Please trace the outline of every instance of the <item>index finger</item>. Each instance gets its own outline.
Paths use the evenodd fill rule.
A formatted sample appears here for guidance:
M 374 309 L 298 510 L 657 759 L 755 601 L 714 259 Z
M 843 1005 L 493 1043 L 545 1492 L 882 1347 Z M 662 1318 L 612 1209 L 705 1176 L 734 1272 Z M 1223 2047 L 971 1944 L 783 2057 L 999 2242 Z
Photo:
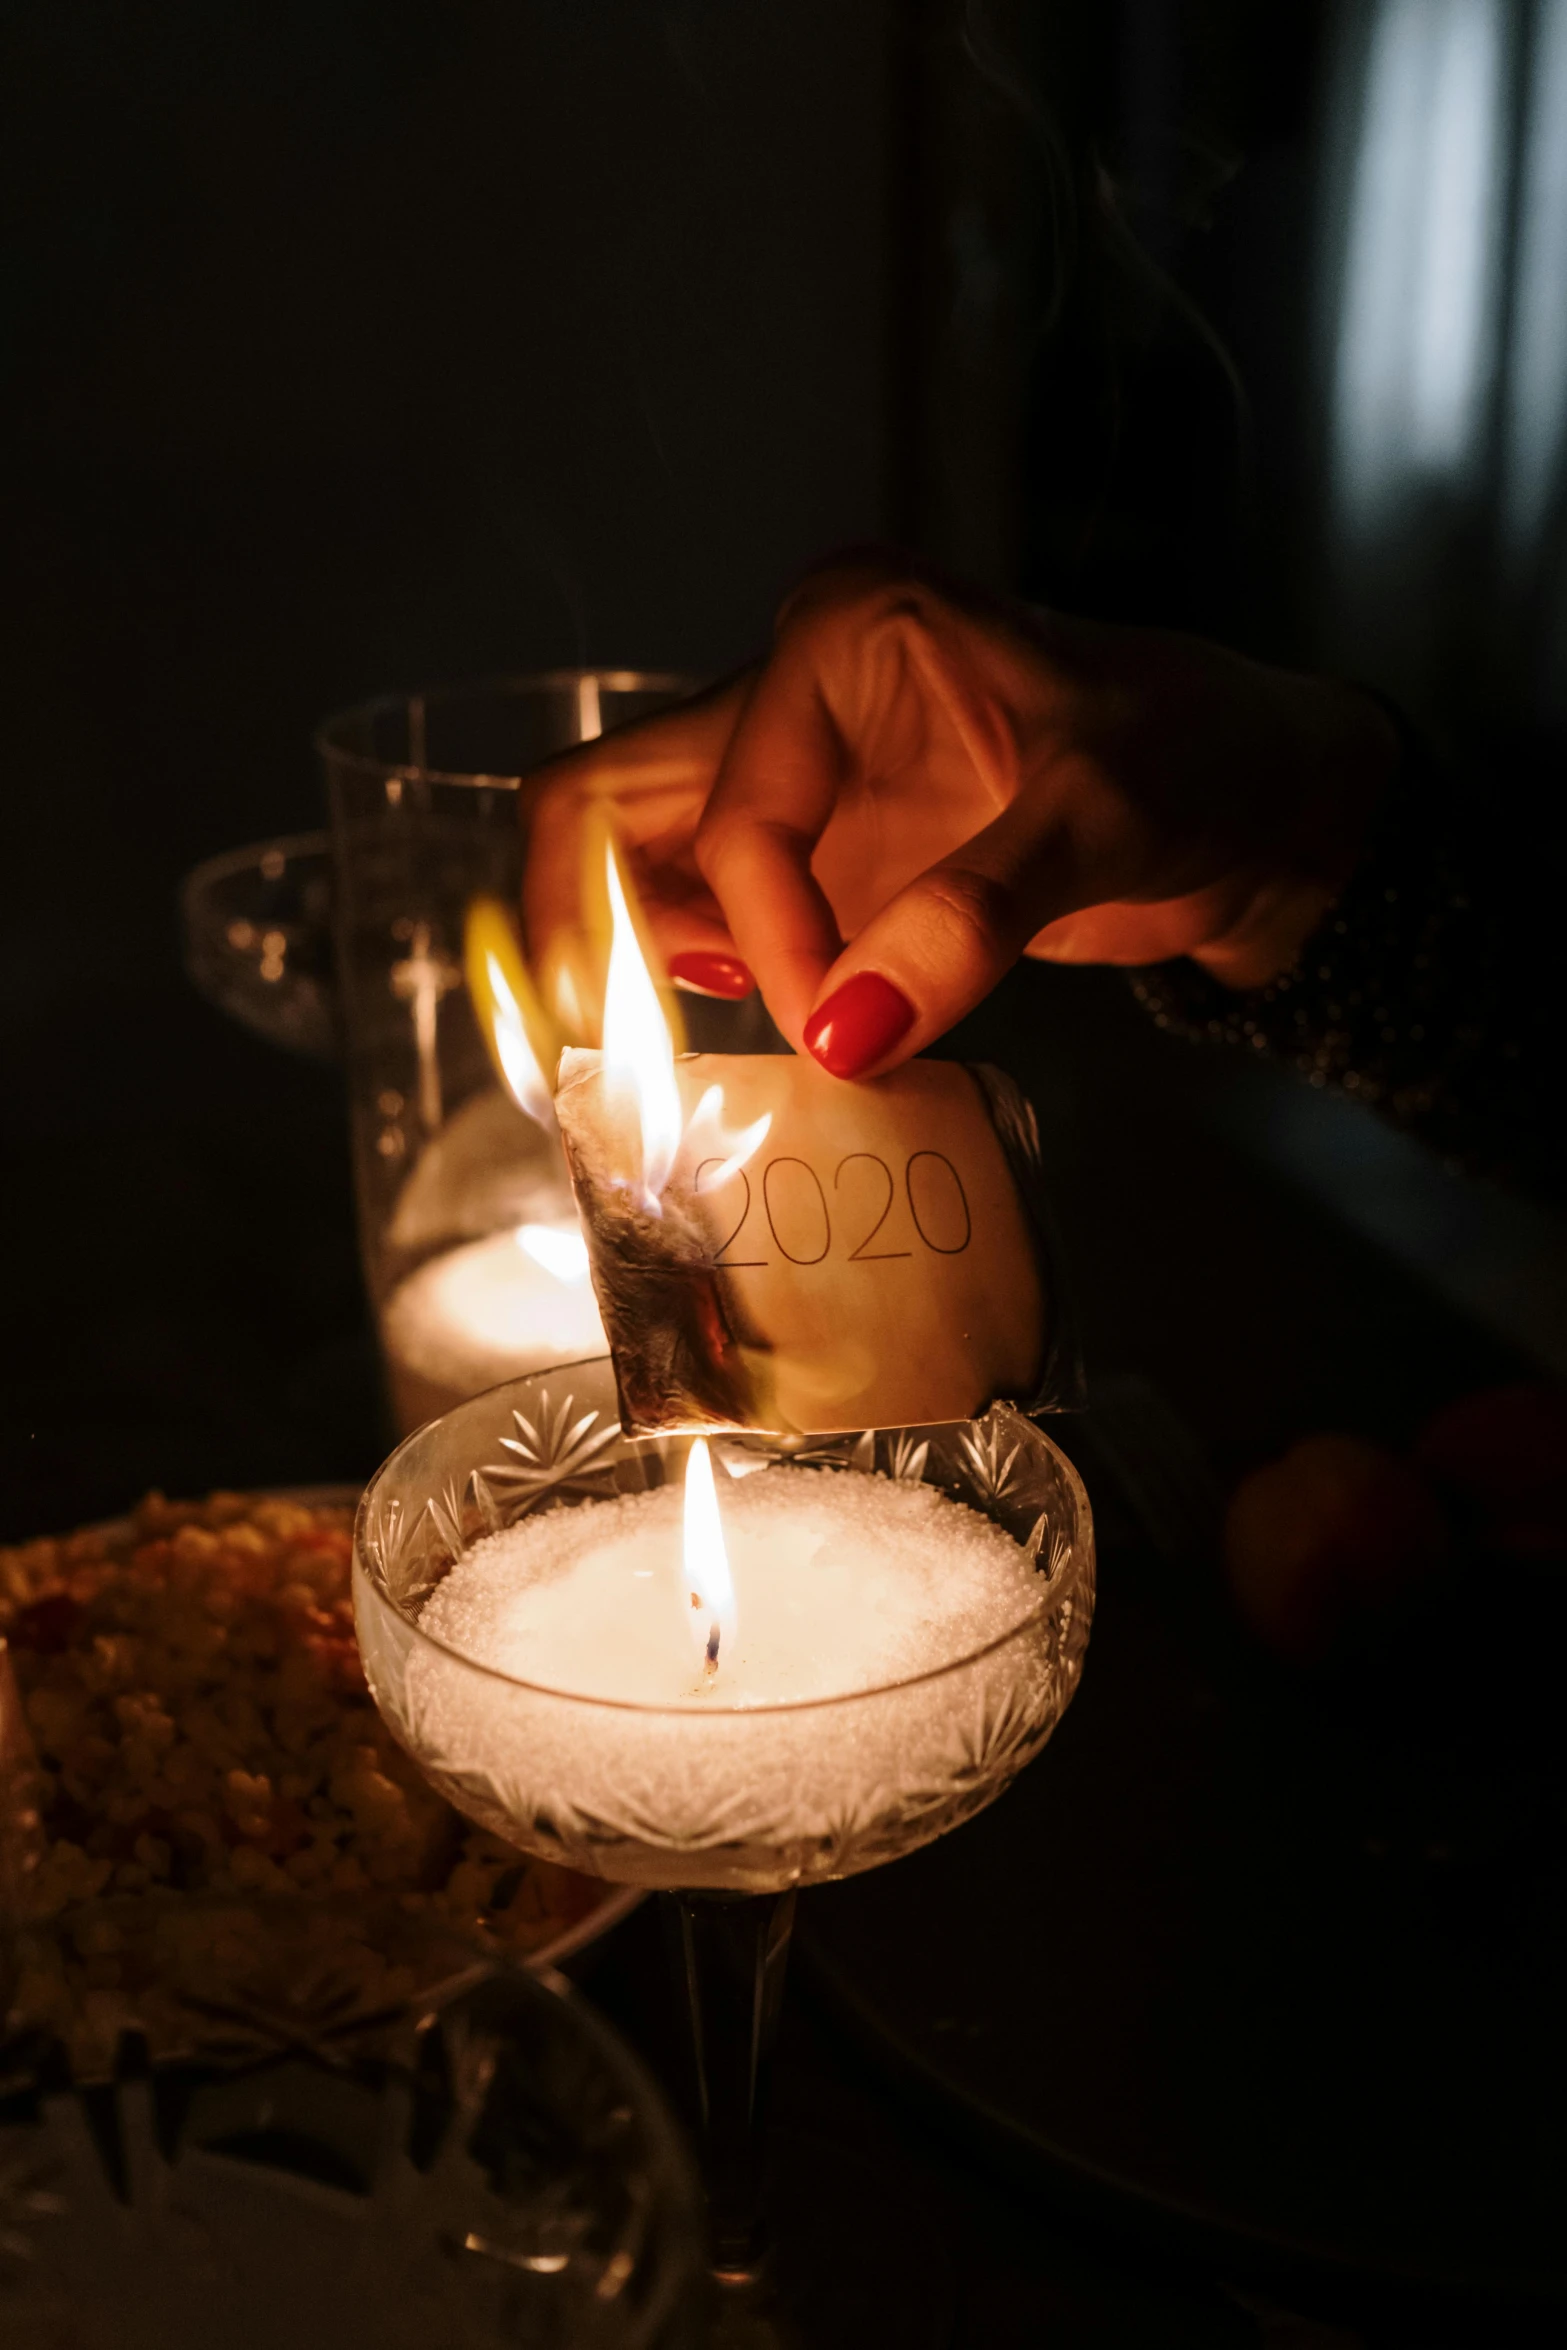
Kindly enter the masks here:
M 522 893 L 526 929 L 532 954 L 541 960 L 562 933 L 576 932 L 581 922 L 582 843 L 585 820 L 594 810 L 611 815 L 617 831 L 631 846 L 659 836 L 692 838 L 751 681 L 745 671 L 689 699 L 563 754 L 529 776 L 523 805 L 527 831 Z
M 812 872 L 812 856 L 836 803 L 846 770 L 847 752 L 822 695 L 808 645 L 786 635 L 757 679 L 734 727 L 696 837 L 697 862 L 723 911 L 739 952 L 755 975 L 773 1019 L 796 1046 L 822 977 L 844 947 L 829 902 Z

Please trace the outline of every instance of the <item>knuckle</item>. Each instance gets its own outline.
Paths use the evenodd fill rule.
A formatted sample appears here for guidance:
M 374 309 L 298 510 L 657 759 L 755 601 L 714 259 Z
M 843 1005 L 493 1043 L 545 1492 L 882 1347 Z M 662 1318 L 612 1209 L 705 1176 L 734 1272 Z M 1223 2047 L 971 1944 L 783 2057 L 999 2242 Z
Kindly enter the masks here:
M 710 885 L 716 887 L 721 875 L 731 862 L 736 848 L 756 833 L 756 818 L 744 806 L 709 804 L 698 823 L 693 844 L 694 855 L 699 872 Z
M 989 958 L 999 945 L 1009 946 L 1018 934 L 1021 918 L 1015 894 L 1004 882 L 967 868 L 938 869 L 927 877 L 925 894 L 929 911 L 943 934 L 943 948 L 971 955 L 977 950 Z
M 809 831 L 781 819 L 764 817 L 745 804 L 710 809 L 699 823 L 693 846 L 697 869 L 713 891 L 720 895 L 727 875 L 744 882 L 748 873 L 754 878 L 755 858 L 771 853 L 796 866 L 808 866 L 813 844 Z M 751 860 L 742 871 L 735 870 L 742 857 Z
M 739 824 L 744 820 L 736 810 L 714 807 L 710 802 L 698 821 L 693 840 L 693 852 L 699 869 L 708 879 L 724 860 L 734 841 Z
M 780 604 L 775 625 L 777 637 L 804 646 L 823 637 L 837 639 L 845 628 L 870 628 L 899 616 L 915 616 L 929 599 L 929 589 L 896 560 L 872 554 L 835 560 L 808 573 Z

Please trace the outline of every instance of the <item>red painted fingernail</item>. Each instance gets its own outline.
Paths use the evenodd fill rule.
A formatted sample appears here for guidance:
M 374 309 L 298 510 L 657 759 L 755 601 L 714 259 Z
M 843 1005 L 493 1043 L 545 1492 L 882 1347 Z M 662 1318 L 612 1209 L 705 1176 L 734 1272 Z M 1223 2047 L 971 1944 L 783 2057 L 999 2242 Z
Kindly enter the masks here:
M 831 1074 L 849 1079 L 881 1060 L 908 1031 L 916 1018 L 915 1008 L 900 989 L 876 971 L 863 971 L 850 978 L 812 1014 L 804 1029 L 805 1046 Z
M 675 956 L 668 966 L 670 978 L 677 984 L 710 995 L 736 1000 L 752 993 L 757 983 L 748 966 L 739 958 L 714 952 L 692 951 Z

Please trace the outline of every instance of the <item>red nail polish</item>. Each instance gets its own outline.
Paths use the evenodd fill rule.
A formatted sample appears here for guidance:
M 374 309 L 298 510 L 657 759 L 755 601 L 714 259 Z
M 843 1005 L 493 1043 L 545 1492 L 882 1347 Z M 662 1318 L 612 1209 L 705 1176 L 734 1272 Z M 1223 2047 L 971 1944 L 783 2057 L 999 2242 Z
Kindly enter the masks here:
M 676 983 L 703 993 L 736 1001 L 754 991 L 756 981 L 748 966 L 739 958 L 715 952 L 691 951 L 674 956 L 668 966 L 670 978 Z
M 812 1014 L 804 1029 L 805 1046 L 831 1074 L 847 1080 L 885 1057 L 915 1022 L 915 1008 L 900 989 L 876 971 L 863 971 L 850 978 Z

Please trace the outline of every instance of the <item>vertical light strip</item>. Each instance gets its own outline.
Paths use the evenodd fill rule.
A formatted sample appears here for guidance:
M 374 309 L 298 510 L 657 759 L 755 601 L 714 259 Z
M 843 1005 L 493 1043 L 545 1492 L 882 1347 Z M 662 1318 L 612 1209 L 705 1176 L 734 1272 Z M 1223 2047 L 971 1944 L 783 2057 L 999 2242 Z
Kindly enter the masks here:
M 1496 257 L 1503 179 L 1503 0 L 1378 0 L 1372 23 L 1352 182 L 1334 393 L 1335 488 L 1347 522 L 1361 530 L 1378 526 L 1418 477 L 1457 478 L 1478 452 L 1494 355 Z
M 1504 147 L 1501 10 L 1497 0 L 1449 0 L 1431 16 L 1445 18 L 1435 65 L 1427 138 L 1423 229 L 1414 315 L 1411 456 L 1422 469 L 1459 471 L 1474 455 L 1483 426 L 1483 400 L 1495 362 L 1495 252 L 1503 191 Z
M 1513 307 L 1514 327 L 1505 422 L 1504 520 L 1509 544 L 1517 555 L 1526 555 L 1539 540 L 1559 478 L 1567 436 L 1567 0 L 1538 0 L 1520 204 Z
M 1427 58 L 1423 0 L 1379 0 L 1373 14 L 1355 148 L 1336 361 L 1334 434 L 1338 499 L 1349 521 L 1363 523 L 1371 520 L 1388 487 L 1388 469 L 1406 396 L 1404 338 L 1415 245 Z

